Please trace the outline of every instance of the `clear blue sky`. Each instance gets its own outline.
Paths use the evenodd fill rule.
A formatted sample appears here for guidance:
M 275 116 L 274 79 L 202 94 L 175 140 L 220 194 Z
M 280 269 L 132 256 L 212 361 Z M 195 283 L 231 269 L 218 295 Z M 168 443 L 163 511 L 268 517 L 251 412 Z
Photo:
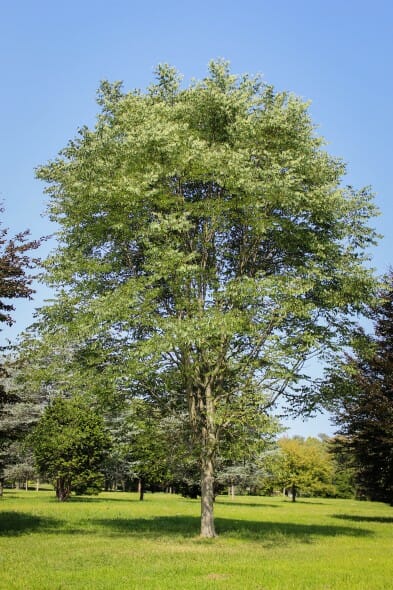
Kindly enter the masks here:
M 203 77 L 209 59 L 223 57 L 229 60 L 235 73 L 260 73 L 279 90 L 289 90 L 312 102 L 311 114 L 321 133 L 327 140 L 330 153 L 342 157 L 348 164 L 347 182 L 358 188 L 369 184 L 373 187 L 381 214 L 374 224 L 385 237 L 373 253 L 373 262 L 379 272 L 384 272 L 393 261 L 392 149 L 393 127 L 392 105 L 393 87 L 393 3 L 388 0 L 325 0 L 272 1 L 256 0 L 241 2 L 206 0 L 190 3 L 170 0 L 143 2 L 120 0 L 70 0 L 66 2 L 16 0 L 2 3 L 0 13 L 0 64 L 2 89 L 0 95 L 0 198 L 6 207 L 3 223 L 13 233 L 30 227 L 34 238 L 53 231 L 43 214 L 45 207 L 44 187 L 34 179 L 34 168 L 54 157 L 82 124 L 92 125 L 97 111 L 95 95 L 100 79 L 123 80 L 126 89 L 145 88 L 152 80 L 154 66 L 163 61 L 175 65 L 188 79 Z M 15 327 L 1 333 L 2 338 L 13 338 L 31 322 L 34 309 L 48 293 L 40 287 L 34 302 L 17 304 Z M 312 434 L 329 430 L 326 418 L 293 426 L 297 433 Z

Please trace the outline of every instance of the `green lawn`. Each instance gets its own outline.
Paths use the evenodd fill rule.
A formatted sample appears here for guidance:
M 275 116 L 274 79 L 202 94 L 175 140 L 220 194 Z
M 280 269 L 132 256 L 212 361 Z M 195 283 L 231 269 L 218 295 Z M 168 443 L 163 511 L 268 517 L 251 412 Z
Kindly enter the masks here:
M 240 497 L 232 501 L 225 497 L 218 498 L 215 509 L 218 538 L 204 541 L 198 537 L 199 519 L 199 502 L 172 495 L 147 494 L 144 502 L 138 502 L 136 494 L 107 493 L 95 498 L 74 498 L 66 504 L 56 503 L 52 492 L 22 492 L 6 491 L 0 502 L 0 588 L 10 590 L 67 590 L 71 589 L 162 590 L 220 589 L 236 590 L 390 590 L 393 586 L 393 509 L 383 504 L 344 500 L 300 499 L 295 505 L 281 498 Z

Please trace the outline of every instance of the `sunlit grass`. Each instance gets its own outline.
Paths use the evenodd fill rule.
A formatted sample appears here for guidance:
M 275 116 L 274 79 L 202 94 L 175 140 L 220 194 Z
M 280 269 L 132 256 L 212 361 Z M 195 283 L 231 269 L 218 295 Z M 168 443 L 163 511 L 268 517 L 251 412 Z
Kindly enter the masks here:
M 389 590 L 393 585 L 393 509 L 382 504 L 344 500 L 300 499 L 295 505 L 281 498 L 239 497 L 232 501 L 225 497 L 218 498 L 215 508 L 216 521 L 219 537 L 213 540 L 204 540 L 199 537 L 199 502 L 172 495 L 148 494 L 144 502 L 139 502 L 136 494 L 108 493 L 95 498 L 73 498 L 69 503 L 59 504 L 55 500 L 52 492 L 6 492 L 0 502 L 0 588 L 10 590 L 126 589 L 161 590 L 176 588 L 180 590 L 218 589 L 239 590 Z

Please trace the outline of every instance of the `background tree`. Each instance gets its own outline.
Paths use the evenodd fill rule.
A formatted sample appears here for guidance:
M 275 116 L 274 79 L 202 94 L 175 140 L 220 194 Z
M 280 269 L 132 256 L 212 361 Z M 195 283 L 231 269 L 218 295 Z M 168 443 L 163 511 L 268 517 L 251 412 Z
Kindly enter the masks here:
M 216 482 L 228 485 L 228 492 L 233 498 L 236 488 L 241 492 L 255 493 L 259 491 L 260 481 L 266 469 L 266 455 L 276 444 L 276 436 L 282 429 L 277 419 L 269 416 L 265 413 L 253 411 L 252 415 L 234 425 L 230 430 L 226 430 L 221 438 L 216 460 Z
M 358 494 L 377 500 L 393 504 L 393 273 L 391 270 L 386 279 L 386 287 L 382 290 L 380 302 L 369 311 L 375 323 L 375 336 L 367 336 L 361 329 L 354 340 L 354 355 L 348 357 L 332 376 L 327 388 L 334 391 L 334 396 L 341 395 L 342 404 L 334 419 L 339 427 L 336 447 L 337 453 L 346 455 L 354 470 Z
M 49 216 L 60 225 L 58 250 L 46 262 L 47 282 L 57 289 L 56 302 L 44 311 L 40 337 L 56 340 L 62 335 L 72 342 L 74 356 L 87 355 L 99 359 L 100 370 L 112 380 L 112 390 L 148 398 L 173 411 L 187 411 L 201 470 L 201 534 L 209 538 L 215 535 L 213 511 L 215 460 L 223 433 L 246 421 L 252 411 L 262 411 L 285 391 L 292 408 L 303 409 L 316 401 L 301 395 L 302 368 L 306 359 L 340 343 L 353 312 L 360 312 L 374 286 L 371 273 L 364 264 L 364 249 L 376 239 L 366 222 L 375 211 L 368 192 L 339 187 L 345 166 L 322 149 L 323 140 L 316 135 L 305 104 L 291 94 L 279 93 L 256 78 L 233 76 L 225 62 L 211 62 L 208 77 L 182 90 L 177 72 L 165 65 L 157 69 L 157 82 L 148 91 L 123 94 L 119 84 L 102 83 L 99 94 L 101 109 L 95 129 L 83 128 L 57 159 L 38 170 L 38 177 L 48 183 Z
M 46 409 L 30 437 L 30 443 L 33 449 L 37 466 L 41 474 L 52 480 L 55 487 L 57 497 L 60 502 L 68 499 L 73 490 L 78 494 L 98 493 L 102 488 L 104 478 L 102 471 L 103 463 L 110 446 L 110 438 L 103 421 L 102 417 L 95 412 L 80 397 L 68 400 L 57 397 Z
M 32 285 L 33 277 L 27 273 L 36 266 L 37 260 L 32 258 L 30 254 L 31 250 L 37 249 L 42 241 L 38 240 L 29 240 L 30 234 L 28 230 L 18 234 L 12 239 L 8 239 L 8 230 L 4 228 L 0 228 L 0 330 L 1 328 L 1 323 L 6 323 L 10 326 L 13 322 L 12 313 L 15 308 L 11 300 L 19 298 L 30 298 L 34 292 Z M 4 214 L 4 209 L 0 206 L 0 214 Z
M 36 265 L 38 261 L 30 256 L 30 252 L 38 248 L 41 242 L 40 240 L 29 240 L 29 231 L 27 230 L 10 239 L 6 228 L 0 227 L 0 332 L 4 323 L 12 326 L 13 320 L 12 313 L 15 309 L 12 300 L 20 298 L 30 298 L 34 292 L 32 285 L 33 278 L 29 273 Z M 11 393 L 8 387 L 9 375 L 7 371 L 5 358 L 0 360 L 0 495 L 2 494 L 4 462 L 8 445 L 13 437 L 14 430 L 11 426 L 10 413 L 10 406 L 18 400 L 15 391 Z M 4 209 L 0 205 L 0 215 L 4 214 Z M 4 351 L 6 347 L 1 346 L 0 351 Z M 5 407 L 8 415 L 4 416 Z
M 143 500 L 146 486 L 155 487 L 165 487 L 171 479 L 170 468 L 169 469 L 171 449 L 168 443 L 171 437 L 175 439 L 175 433 L 166 431 L 167 423 L 155 407 L 143 400 L 134 400 L 127 406 L 127 411 L 122 413 L 122 425 L 121 425 L 124 456 L 126 457 L 130 476 L 138 481 L 139 499 Z M 179 452 L 175 456 L 179 459 Z
M 277 442 L 280 450 L 280 459 L 276 465 L 276 482 L 281 488 L 285 488 L 291 495 L 294 502 L 299 492 L 303 496 L 336 496 L 336 490 L 333 483 L 334 477 L 334 463 L 332 458 L 325 443 L 319 439 L 312 437 L 304 438 L 296 436 L 292 438 L 282 438 Z
M 327 440 L 327 448 L 333 459 L 334 469 L 333 484 L 336 490 L 336 496 L 340 498 L 355 498 L 357 493 L 356 479 L 355 481 L 356 471 L 354 457 L 348 453 L 345 442 L 345 436 L 344 438 L 339 435 L 337 435 Z
M 28 484 L 29 480 L 36 479 L 38 483 L 38 475 L 34 460 L 34 457 L 30 449 L 27 448 L 23 441 L 15 440 L 8 445 L 4 471 L 4 480 L 15 485 L 15 487 L 20 488 L 24 485 L 25 489 L 28 490 Z
M 9 357 L 4 360 L 3 368 L 4 372 L 2 382 L 3 394 L 2 403 L 0 407 L 0 464 L 4 478 L 22 480 L 22 477 L 14 478 L 10 476 L 11 472 L 15 474 L 25 472 L 25 474 L 34 473 L 34 465 L 30 458 L 29 454 L 23 446 L 23 440 L 38 420 L 42 412 L 42 405 L 43 399 L 36 392 L 25 386 L 21 381 L 21 376 L 26 367 L 22 367 L 19 357 Z

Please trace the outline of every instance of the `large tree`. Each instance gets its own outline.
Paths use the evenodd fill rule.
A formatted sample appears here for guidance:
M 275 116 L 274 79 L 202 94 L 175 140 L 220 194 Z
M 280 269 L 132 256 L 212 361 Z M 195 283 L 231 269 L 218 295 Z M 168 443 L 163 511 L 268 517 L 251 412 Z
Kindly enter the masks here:
M 276 91 L 256 78 L 233 76 L 225 62 L 212 62 L 206 78 L 182 89 L 177 72 L 167 66 L 158 67 L 156 83 L 145 93 L 138 91 L 123 94 L 120 84 L 102 83 L 99 93 L 100 112 L 95 129 L 83 128 L 56 159 L 38 170 L 38 177 L 48 183 L 49 216 L 60 225 L 58 250 L 46 262 L 48 283 L 58 289 L 56 301 L 44 311 L 41 336 L 59 343 L 61 338 L 72 340 L 75 357 L 97 359 L 97 372 L 112 377 L 114 388 L 164 403 L 175 412 L 186 407 L 201 465 L 201 535 L 214 537 L 213 502 L 214 464 L 222 433 L 231 429 L 283 393 L 302 407 L 301 391 L 296 387 L 304 377 L 301 367 L 308 358 L 338 344 L 353 312 L 360 312 L 373 287 L 373 278 L 364 264 L 364 250 L 376 237 L 367 224 L 374 211 L 368 191 L 340 187 L 345 168 L 342 161 L 327 155 L 309 117 L 306 104 L 291 94 Z
M 337 455 L 342 454 L 349 459 L 349 463 L 354 472 L 358 495 L 365 495 L 372 500 L 377 500 L 393 504 L 393 270 L 388 276 L 378 304 L 372 308 L 370 314 L 375 323 L 375 335 L 367 336 L 361 329 L 354 339 L 354 354 L 346 357 L 346 362 L 332 375 L 328 386 L 334 393 L 335 398 L 341 396 L 342 402 L 334 420 L 339 427 L 334 449 Z

